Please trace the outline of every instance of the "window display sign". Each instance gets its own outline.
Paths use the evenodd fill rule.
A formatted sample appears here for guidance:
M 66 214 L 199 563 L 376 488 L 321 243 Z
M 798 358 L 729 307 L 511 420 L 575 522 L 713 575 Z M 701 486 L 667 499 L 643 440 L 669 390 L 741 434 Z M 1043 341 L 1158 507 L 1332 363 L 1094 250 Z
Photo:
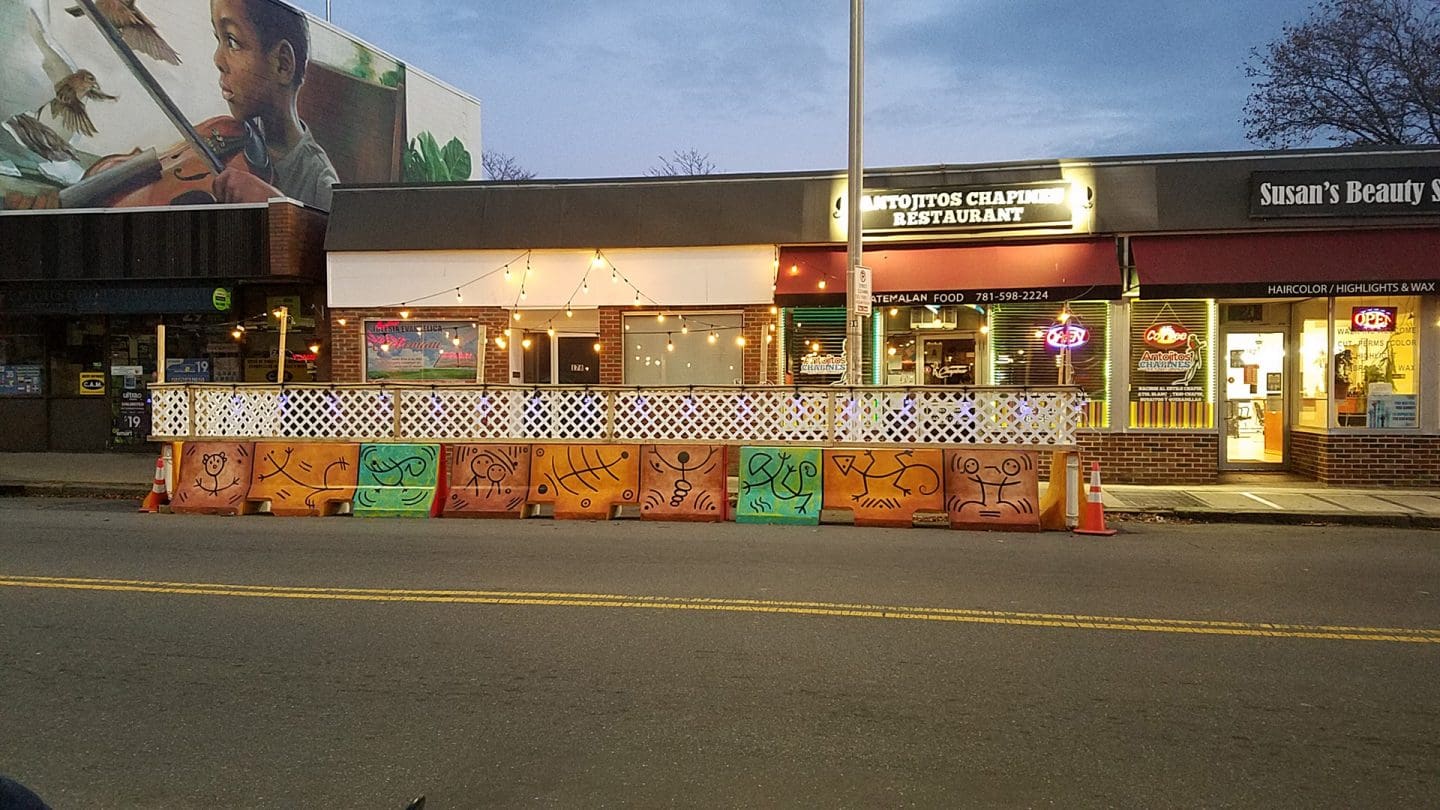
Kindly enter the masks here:
M 366 321 L 365 328 L 366 376 L 367 381 L 389 380 L 396 381 L 443 381 L 474 382 L 480 379 L 483 333 L 474 323 L 462 322 L 396 320 Z
M 835 376 L 844 375 L 846 367 L 844 356 L 830 355 L 812 355 L 801 357 L 800 368 L 800 374 Z
M 1418 427 L 1418 417 L 1417 396 L 1412 394 L 1378 394 L 1373 392 L 1369 395 L 1367 413 L 1367 427 L 1397 429 Z
M 1391 332 L 1395 331 L 1398 307 L 1352 307 L 1351 328 L 1357 332 Z
M 1046 345 L 1053 350 L 1074 349 L 1082 347 L 1090 341 L 1090 329 L 1078 323 L 1057 323 L 1047 330 L 1045 336 Z
M 211 382 L 211 368 L 209 359 L 193 359 L 175 358 L 166 360 L 165 380 L 171 383 L 184 383 Z
M 6 365 L 0 367 L 0 396 L 39 396 L 43 394 L 42 383 L 42 365 Z
M 1208 302 L 1138 302 L 1134 303 L 1131 345 L 1130 402 L 1132 427 L 1204 428 L 1212 426 L 1213 403 L 1207 379 L 1206 358 L 1210 356 L 1207 322 Z

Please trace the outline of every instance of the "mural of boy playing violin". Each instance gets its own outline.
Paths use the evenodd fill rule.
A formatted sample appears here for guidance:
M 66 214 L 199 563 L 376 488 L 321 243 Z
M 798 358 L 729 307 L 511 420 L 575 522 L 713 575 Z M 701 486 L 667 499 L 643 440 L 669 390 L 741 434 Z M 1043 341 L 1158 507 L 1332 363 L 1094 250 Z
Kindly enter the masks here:
M 333 185 L 339 180 L 331 161 L 298 115 L 297 98 L 309 62 L 310 37 L 305 16 L 273 0 L 210 0 L 211 16 L 216 45 L 213 61 L 219 73 L 220 91 L 234 119 L 260 123 L 273 171 L 271 182 L 244 169 L 230 167 L 214 179 L 214 195 L 220 203 L 263 202 L 273 197 L 286 196 L 325 210 L 330 209 Z

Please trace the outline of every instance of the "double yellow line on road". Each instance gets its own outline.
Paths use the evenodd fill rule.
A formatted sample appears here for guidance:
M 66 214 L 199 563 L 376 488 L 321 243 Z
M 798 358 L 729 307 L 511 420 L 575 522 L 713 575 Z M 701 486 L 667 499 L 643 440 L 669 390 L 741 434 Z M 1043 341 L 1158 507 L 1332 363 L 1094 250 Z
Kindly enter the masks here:
M 1397 628 L 1124 617 L 819 602 L 552 592 L 297 587 L 283 586 L 0 575 L 0 587 L 60 590 L 333 601 L 612 608 L 819 616 L 1118 631 L 1271 638 L 1440 644 L 1440 628 Z

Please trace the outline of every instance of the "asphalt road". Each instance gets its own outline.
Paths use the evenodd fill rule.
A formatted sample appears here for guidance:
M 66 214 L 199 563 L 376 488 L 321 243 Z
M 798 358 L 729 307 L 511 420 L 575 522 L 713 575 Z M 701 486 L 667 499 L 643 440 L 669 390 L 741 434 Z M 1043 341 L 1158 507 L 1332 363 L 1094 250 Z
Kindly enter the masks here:
M 512 806 L 1437 806 L 1440 794 L 1440 532 L 1314 527 L 1129 525 L 1111 540 L 939 531 L 615 523 L 432 521 L 141 516 L 126 502 L 0 499 L 0 772 L 22 780 L 59 809 L 74 807 L 396 807 L 424 792 L 433 808 Z

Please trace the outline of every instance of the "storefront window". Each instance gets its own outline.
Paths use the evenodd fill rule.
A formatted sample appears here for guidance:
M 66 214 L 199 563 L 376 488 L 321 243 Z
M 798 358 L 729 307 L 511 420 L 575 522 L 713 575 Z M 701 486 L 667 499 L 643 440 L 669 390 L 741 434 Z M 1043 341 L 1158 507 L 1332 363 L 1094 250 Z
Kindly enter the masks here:
M 1311 299 L 1295 305 L 1294 318 L 1299 327 L 1299 372 L 1300 382 L 1297 425 L 1302 426 L 1324 428 L 1329 425 L 1329 393 L 1331 379 L 1329 341 L 1329 299 Z
M 1209 300 L 1136 300 L 1131 303 L 1129 346 L 1129 423 L 1131 428 L 1160 429 L 1208 429 L 1214 427 L 1215 393 L 1215 305 Z
M 1049 386 L 1059 383 L 1067 355 L 1074 383 L 1085 391 L 1089 399 L 1084 427 L 1101 428 L 1109 425 L 1109 302 L 1073 302 L 1068 305 L 1068 313 L 1056 304 L 1019 304 L 994 306 L 989 315 L 989 339 L 994 381 L 996 385 Z
M 984 316 L 974 308 L 959 306 L 901 306 L 876 310 L 881 314 L 876 322 L 883 322 L 884 338 L 882 346 L 882 382 L 887 385 L 972 386 L 980 383 L 979 352 Z
M 1418 299 L 1413 297 L 1376 297 L 1372 298 L 1337 298 L 1334 305 L 1333 390 L 1336 424 L 1341 427 L 1363 427 L 1385 429 L 1418 427 L 1417 388 L 1418 352 Z
M 365 322 L 366 381 L 436 381 L 469 382 L 481 381 L 481 344 L 485 340 L 484 329 L 470 322 L 391 320 Z
M 742 315 L 698 313 L 682 316 L 671 314 L 660 320 L 654 315 L 626 316 L 624 320 L 624 380 L 626 385 L 649 386 L 699 385 L 736 385 L 742 383 L 743 347 L 736 341 L 741 335 Z
M 9 329 L 0 333 L 0 397 L 37 397 L 43 395 L 43 371 L 45 362 L 44 339 L 38 324 L 17 319 Z

